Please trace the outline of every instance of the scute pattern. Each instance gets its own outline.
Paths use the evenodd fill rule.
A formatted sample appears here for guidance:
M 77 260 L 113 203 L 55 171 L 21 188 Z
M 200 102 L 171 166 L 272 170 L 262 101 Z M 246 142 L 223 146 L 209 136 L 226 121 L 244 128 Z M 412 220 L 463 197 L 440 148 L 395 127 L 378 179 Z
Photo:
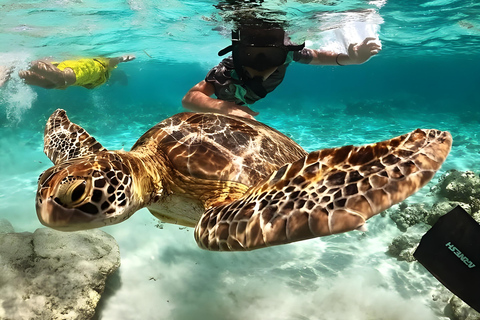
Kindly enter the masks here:
M 250 186 L 262 179 L 285 163 L 292 162 L 306 155 L 305 151 L 288 137 L 273 129 L 254 120 L 208 113 L 204 114 L 182 113 L 161 122 L 152 128 L 138 140 L 132 148 L 132 152 L 144 148 L 150 143 L 164 153 L 177 171 L 184 175 L 198 179 L 232 181 Z
M 61 109 L 57 109 L 50 117 L 44 132 L 44 152 L 54 164 L 57 164 L 67 160 L 95 153 L 106 149 L 91 136 L 82 128 L 75 124 L 69 121 L 65 111 Z
M 108 151 L 104 151 L 96 154 L 97 155 L 81 159 L 81 161 L 65 162 L 58 166 L 53 167 L 45 171 L 39 178 L 39 199 L 52 199 L 58 204 L 67 208 L 79 210 L 87 214 L 94 215 L 101 214 L 108 217 L 116 213 L 123 208 L 127 207 L 131 198 L 133 191 L 133 182 L 129 168 Z M 70 187 L 78 186 L 78 182 L 82 183 L 85 187 L 81 190 L 84 195 L 83 200 L 77 203 L 75 193 Z
M 268 178 L 249 190 L 243 198 L 229 204 L 207 210 L 201 219 L 195 231 L 195 237 L 200 247 L 211 250 L 247 250 L 353 230 L 362 226 L 368 218 L 403 200 L 415 192 L 429 181 L 440 167 L 448 154 L 451 146 L 451 137 L 449 133 L 436 130 L 418 130 L 384 142 L 358 147 L 349 146 L 312 152 L 305 157 L 281 168 Z
M 106 162 L 101 165 L 104 170 L 96 170 L 92 173 L 93 189 L 91 199 L 91 203 L 96 206 L 98 212 L 103 212 L 106 216 L 116 213 L 117 208 L 123 208 L 127 206 L 130 200 L 132 193 L 132 178 L 128 168 L 120 163 Z

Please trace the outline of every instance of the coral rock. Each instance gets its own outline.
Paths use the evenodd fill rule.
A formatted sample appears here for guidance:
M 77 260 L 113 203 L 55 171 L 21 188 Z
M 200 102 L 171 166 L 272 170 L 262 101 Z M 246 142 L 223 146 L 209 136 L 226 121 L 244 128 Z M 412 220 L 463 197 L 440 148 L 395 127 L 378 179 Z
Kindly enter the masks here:
M 118 246 L 114 238 L 100 230 L 93 230 L 70 233 L 66 233 L 44 228 L 38 229 L 33 233 L 27 232 L 23 233 L 1 232 L 7 228 L 0 228 L 0 319 L 8 320 L 12 319 L 91 319 L 95 313 L 95 309 L 105 286 L 106 277 L 115 271 L 120 265 L 120 256 Z
M 480 196 L 480 177 L 471 171 L 467 171 L 463 172 L 455 170 L 448 170 L 439 180 L 438 184 L 431 188 L 432 192 L 451 201 L 457 201 L 465 203 L 470 203 L 474 199 L 478 199 Z
M 474 309 L 470 307 L 464 302 L 459 298 L 457 296 L 453 296 L 450 300 L 449 305 L 451 308 L 453 315 L 452 319 L 457 320 L 480 320 L 480 313 L 474 310 Z

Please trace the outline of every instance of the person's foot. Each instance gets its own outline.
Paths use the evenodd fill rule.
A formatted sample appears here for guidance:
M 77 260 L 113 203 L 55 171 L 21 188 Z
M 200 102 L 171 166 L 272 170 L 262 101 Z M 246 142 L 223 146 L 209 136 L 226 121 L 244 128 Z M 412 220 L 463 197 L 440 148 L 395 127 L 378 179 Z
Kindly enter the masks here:
M 8 80 L 13 70 L 13 67 L 1 66 L 0 67 L 0 87 L 4 85 Z
M 31 64 L 31 68 L 30 69 L 35 71 L 38 72 L 43 75 L 47 75 L 52 72 L 59 72 L 60 70 L 55 67 L 55 66 L 48 62 L 43 60 L 38 60 Z
M 18 73 L 19 77 L 23 79 L 25 79 L 31 72 L 27 70 L 20 70 Z

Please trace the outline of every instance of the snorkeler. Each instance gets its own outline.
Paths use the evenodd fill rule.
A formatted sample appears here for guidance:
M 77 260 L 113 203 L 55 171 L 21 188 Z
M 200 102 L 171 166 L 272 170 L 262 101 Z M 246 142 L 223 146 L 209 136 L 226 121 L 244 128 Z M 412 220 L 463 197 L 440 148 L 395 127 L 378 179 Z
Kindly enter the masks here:
M 119 63 L 134 60 L 136 56 L 128 55 L 112 58 L 86 58 L 75 60 L 68 60 L 60 62 L 52 62 L 45 60 L 38 60 L 31 63 L 31 67 L 27 70 L 22 70 L 18 73 L 20 78 L 24 80 L 26 84 L 38 86 L 47 89 L 65 89 L 71 86 L 80 86 L 89 89 L 95 88 L 105 83 L 110 77 L 112 70 L 116 68 Z
M 197 84 L 189 90 L 182 100 L 183 107 L 196 112 L 211 112 L 234 115 L 252 118 L 258 114 L 247 106 L 263 98 L 280 84 L 284 78 L 287 66 L 293 61 L 313 65 L 343 65 L 361 64 L 367 61 L 371 56 L 375 55 L 381 50 L 381 46 L 370 37 L 365 39 L 360 44 L 350 44 L 347 54 L 306 48 L 305 44 L 297 45 L 292 44 L 279 25 L 262 23 L 261 25 L 257 24 L 242 25 L 236 30 L 232 32 L 232 44 L 219 52 L 219 57 L 231 51 L 233 55 L 224 59 L 217 66 L 210 70 L 205 79 Z M 213 94 L 217 98 L 211 98 Z

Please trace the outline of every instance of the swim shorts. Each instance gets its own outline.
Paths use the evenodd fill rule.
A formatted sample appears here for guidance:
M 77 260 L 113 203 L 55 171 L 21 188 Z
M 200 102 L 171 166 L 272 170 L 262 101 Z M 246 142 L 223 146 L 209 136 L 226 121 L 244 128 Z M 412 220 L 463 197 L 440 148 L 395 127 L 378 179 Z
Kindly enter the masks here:
M 76 86 L 81 86 L 90 89 L 97 87 L 103 84 L 108 80 L 110 76 L 109 59 L 103 58 L 95 58 L 93 59 L 87 58 L 83 59 L 75 60 L 67 60 L 54 65 L 59 69 L 63 71 L 65 68 L 69 68 L 73 70 L 76 76 L 76 82 L 73 84 Z

